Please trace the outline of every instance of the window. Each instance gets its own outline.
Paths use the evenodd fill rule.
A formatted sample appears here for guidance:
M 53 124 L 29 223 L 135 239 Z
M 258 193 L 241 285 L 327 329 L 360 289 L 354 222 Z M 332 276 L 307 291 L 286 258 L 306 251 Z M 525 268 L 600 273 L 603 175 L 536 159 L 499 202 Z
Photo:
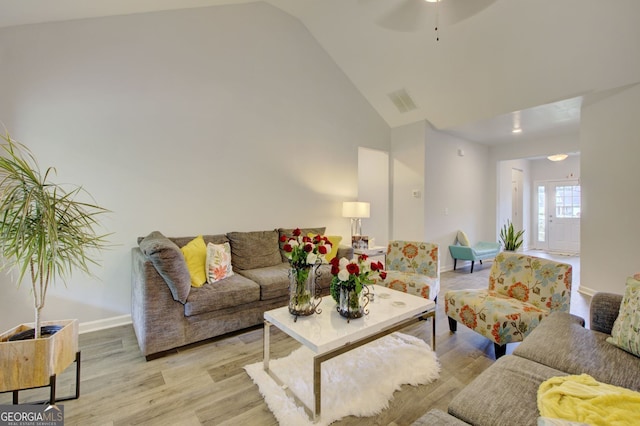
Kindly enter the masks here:
M 570 186 L 556 186 L 556 218 L 580 218 L 581 205 L 580 202 L 581 189 L 579 185 L 574 185 Z
M 546 205 L 546 199 L 545 186 L 541 185 L 537 187 L 538 218 L 538 242 L 546 242 Z

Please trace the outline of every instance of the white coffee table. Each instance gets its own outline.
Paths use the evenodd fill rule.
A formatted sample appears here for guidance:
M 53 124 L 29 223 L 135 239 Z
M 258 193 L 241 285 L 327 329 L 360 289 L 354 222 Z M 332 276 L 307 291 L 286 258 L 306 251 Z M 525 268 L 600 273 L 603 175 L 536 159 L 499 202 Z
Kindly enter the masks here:
M 336 311 L 336 302 L 329 296 L 324 296 L 319 306 L 321 313 L 295 319 L 289 312 L 287 306 L 264 312 L 264 370 L 279 386 L 283 386 L 282 381 L 269 369 L 270 353 L 270 325 L 275 326 L 314 352 L 314 395 L 315 405 L 313 410 L 305 404 L 287 388 L 287 392 L 297 403 L 303 407 L 315 422 L 321 416 L 321 363 L 334 357 L 401 329 L 410 324 L 432 318 L 432 330 L 431 347 L 435 352 L 435 305 L 433 301 L 376 285 L 372 287 L 376 297 L 367 307 L 369 313 L 362 318 L 347 320 Z

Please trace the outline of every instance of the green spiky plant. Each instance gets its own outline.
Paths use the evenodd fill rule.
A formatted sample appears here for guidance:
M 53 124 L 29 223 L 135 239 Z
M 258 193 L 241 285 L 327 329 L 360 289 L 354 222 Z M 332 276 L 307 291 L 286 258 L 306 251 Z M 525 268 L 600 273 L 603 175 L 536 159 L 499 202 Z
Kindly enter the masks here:
M 523 236 L 525 231 L 522 230 L 515 232 L 512 221 L 508 220 L 501 230 L 500 235 L 500 240 L 505 250 L 510 251 L 516 251 L 522 246 L 523 242 Z
M 58 278 L 66 284 L 74 268 L 91 275 L 90 265 L 98 265 L 97 255 L 106 245 L 106 235 L 97 234 L 98 216 L 108 211 L 96 205 L 76 200 L 78 195 L 89 195 L 80 187 L 75 186 L 68 190 L 49 181 L 50 175 L 55 174 L 55 169 L 49 166 L 43 175 L 35 158 L 28 148 L 14 140 L 7 133 L 0 136 L 0 252 L 3 260 L 0 270 L 12 270 L 18 273 L 18 287 L 26 274 L 30 276 L 35 313 L 35 338 L 40 338 L 40 315 L 45 303 L 48 286 Z

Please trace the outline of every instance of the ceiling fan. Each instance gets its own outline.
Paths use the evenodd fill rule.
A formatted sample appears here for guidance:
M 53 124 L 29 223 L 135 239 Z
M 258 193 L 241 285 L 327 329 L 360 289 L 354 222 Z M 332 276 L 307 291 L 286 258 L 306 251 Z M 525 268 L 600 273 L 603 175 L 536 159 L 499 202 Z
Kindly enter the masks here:
M 373 0 L 357 0 L 361 5 L 370 9 L 369 11 L 378 25 L 389 30 L 404 32 L 413 32 L 435 25 L 436 33 L 438 25 L 451 25 L 469 18 L 493 4 L 497 0 Z

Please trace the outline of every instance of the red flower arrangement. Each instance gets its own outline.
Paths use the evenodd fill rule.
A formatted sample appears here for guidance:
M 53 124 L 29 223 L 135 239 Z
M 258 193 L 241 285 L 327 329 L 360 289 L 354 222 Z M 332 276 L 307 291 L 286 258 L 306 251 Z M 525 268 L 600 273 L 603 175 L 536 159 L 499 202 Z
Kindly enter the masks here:
M 326 236 L 316 235 L 312 237 L 302 235 L 301 229 L 297 228 L 293 231 L 293 236 L 289 237 L 282 235 L 279 240 L 284 243 L 283 248 L 285 255 L 293 268 L 298 269 L 324 261 L 326 255 L 331 251 L 332 245 Z
M 339 301 L 339 291 L 340 287 L 345 287 L 349 290 L 355 290 L 356 294 L 360 293 L 364 285 L 375 283 L 376 278 L 385 279 L 387 274 L 383 269 L 384 267 L 382 263 L 378 261 L 369 261 L 368 256 L 363 254 L 352 260 L 344 258 L 339 259 L 335 258 L 331 260 L 331 272 L 333 276 L 331 284 L 331 293 L 334 300 Z

